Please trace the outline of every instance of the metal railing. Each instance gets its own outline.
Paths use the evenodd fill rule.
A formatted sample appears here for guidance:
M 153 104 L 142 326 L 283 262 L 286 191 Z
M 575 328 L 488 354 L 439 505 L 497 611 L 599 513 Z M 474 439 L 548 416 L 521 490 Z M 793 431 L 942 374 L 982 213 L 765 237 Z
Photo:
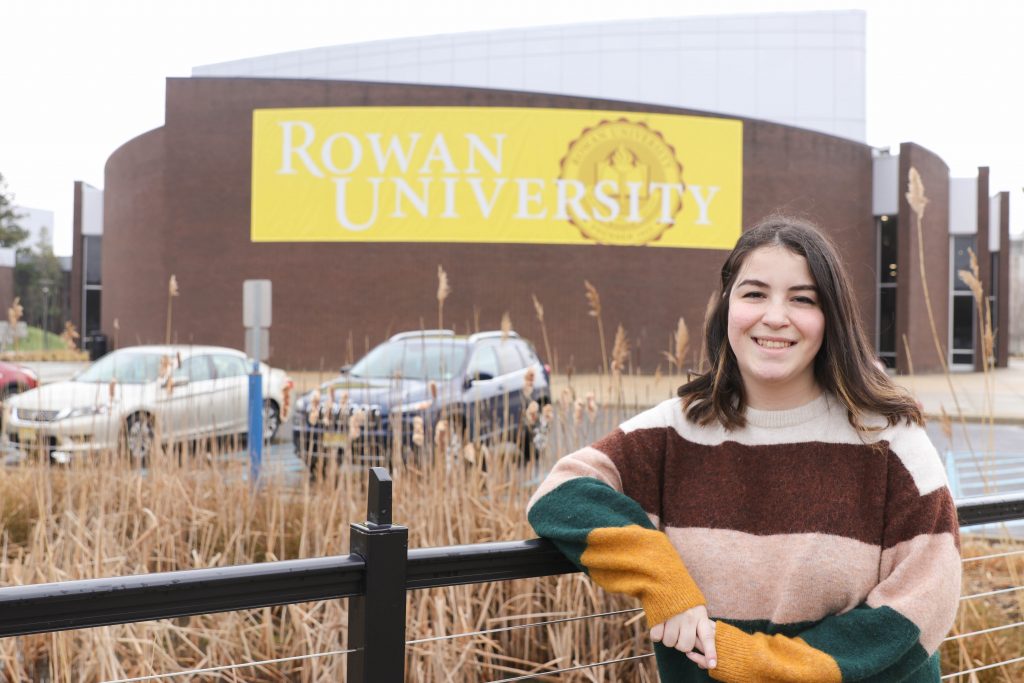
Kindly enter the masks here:
M 408 548 L 408 528 L 392 523 L 392 481 L 386 469 L 371 468 L 366 523 L 351 524 L 350 555 L 43 584 L 0 588 L 0 637 L 5 637 L 348 597 L 348 649 L 333 654 L 347 654 L 347 680 L 351 683 L 403 682 L 406 644 L 406 592 L 412 590 L 565 574 L 580 571 L 549 542 L 541 539 L 413 549 Z M 957 510 L 962 527 L 1024 519 L 1024 494 L 1007 494 L 957 501 Z

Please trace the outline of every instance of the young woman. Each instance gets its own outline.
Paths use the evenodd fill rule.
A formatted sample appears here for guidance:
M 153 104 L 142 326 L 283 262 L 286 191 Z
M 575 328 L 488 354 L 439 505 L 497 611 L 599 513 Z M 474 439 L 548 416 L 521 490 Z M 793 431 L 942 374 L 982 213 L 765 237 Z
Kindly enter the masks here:
M 833 245 L 814 226 L 788 218 L 772 218 L 744 233 L 721 270 L 721 293 L 704 333 L 711 369 L 678 389 L 679 396 L 630 419 L 605 438 L 560 460 L 530 501 L 529 520 L 538 534 L 549 539 L 606 590 L 637 596 L 645 609 L 663 683 L 716 680 L 734 682 L 940 681 L 937 649 L 954 620 L 960 588 L 958 519 L 937 453 L 924 432 L 921 410 L 874 365 L 847 277 Z

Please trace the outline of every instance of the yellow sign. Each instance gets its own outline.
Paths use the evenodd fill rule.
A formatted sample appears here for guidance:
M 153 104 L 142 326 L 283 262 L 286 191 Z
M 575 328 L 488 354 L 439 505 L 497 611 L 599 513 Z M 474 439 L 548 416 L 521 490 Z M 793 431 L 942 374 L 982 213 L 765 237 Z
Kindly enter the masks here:
M 253 122 L 252 241 L 261 242 L 457 242 L 620 245 L 732 249 L 742 229 L 742 122 L 737 120 L 649 113 L 521 108 L 417 107 L 341 107 L 329 108 L 256 110 Z

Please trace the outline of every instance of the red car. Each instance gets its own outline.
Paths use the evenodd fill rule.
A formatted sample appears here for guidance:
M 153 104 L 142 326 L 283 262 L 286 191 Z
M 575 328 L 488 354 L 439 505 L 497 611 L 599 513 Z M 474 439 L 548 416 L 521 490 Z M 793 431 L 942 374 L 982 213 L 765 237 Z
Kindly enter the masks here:
M 30 368 L 13 363 L 0 361 L 0 400 L 12 395 L 38 386 L 38 377 Z

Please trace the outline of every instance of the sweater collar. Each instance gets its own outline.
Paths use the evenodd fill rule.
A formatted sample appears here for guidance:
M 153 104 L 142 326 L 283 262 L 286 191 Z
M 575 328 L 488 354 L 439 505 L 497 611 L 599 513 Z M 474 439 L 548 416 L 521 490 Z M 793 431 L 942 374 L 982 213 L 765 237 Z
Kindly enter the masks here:
M 767 428 L 777 428 L 797 426 L 807 423 L 820 417 L 829 411 L 829 401 L 827 393 L 824 392 L 812 401 L 796 408 L 781 410 L 762 410 L 748 407 L 745 415 L 748 425 Z

